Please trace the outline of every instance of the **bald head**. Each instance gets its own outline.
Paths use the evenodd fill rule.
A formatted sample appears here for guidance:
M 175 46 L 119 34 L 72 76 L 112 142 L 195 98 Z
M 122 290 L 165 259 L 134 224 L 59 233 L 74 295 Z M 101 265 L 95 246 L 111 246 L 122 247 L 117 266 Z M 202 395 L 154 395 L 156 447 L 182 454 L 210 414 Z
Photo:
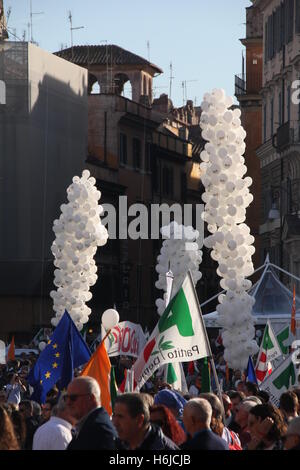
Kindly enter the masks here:
M 87 376 L 83 377 L 78 377 L 73 380 L 72 383 L 74 385 L 82 392 L 80 393 L 85 393 L 91 395 L 93 395 L 99 407 L 101 404 L 101 393 L 100 388 L 98 383 L 94 378 Z
M 206 399 L 200 398 L 195 398 L 188 401 L 184 408 L 183 417 L 184 424 L 186 429 L 188 433 L 192 436 L 197 432 L 204 429 L 209 429 L 212 415 L 212 408 L 210 404 Z
M 80 419 L 86 415 L 91 411 L 101 405 L 100 392 L 100 388 L 98 383 L 95 379 L 91 377 L 86 376 L 84 377 L 78 377 L 73 380 L 68 386 L 67 393 L 67 400 L 71 413 L 76 419 Z

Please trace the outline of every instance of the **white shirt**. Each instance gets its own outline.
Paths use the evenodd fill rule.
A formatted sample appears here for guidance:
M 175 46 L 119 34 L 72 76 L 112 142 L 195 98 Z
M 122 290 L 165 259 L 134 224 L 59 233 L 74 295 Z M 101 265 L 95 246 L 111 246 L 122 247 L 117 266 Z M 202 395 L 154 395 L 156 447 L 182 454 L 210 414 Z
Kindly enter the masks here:
M 15 385 L 8 384 L 6 388 L 7 393 L 8 391 L 8 396 L 7 401 L 8 403 L 12 403 L 19 404 L 21 400 L 21 388 L 19 384 L 13 384 Z
M 72 427 L 71 423 L 63 419 L 58 417 L 52 416 L 49 420 L 37 429 L 34 435 L 33 441 L 33 445 L 32 450 L 65 450 L 72 439 L 71 431 Z

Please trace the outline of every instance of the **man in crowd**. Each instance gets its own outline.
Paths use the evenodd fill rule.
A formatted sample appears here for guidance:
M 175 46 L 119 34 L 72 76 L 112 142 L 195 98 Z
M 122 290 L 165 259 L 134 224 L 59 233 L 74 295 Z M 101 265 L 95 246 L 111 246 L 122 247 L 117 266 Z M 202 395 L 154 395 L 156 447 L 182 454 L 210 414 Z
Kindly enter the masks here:
M 213 432 L 226 441 L 229 447 L 229 448 L 233 448 L 236 450 L 241 450 L 241 443 L 239 438 L 237 434 L 231 430 L 230 430 L 224 425 L 223 418 L 223 411 L 222 404 L 219 398 L 213 393 L 202 393 L 200 397 L 206 399 L 210 404 L 212 408 L 212 414 L 210 426 Z
M 56 405 L 57 401 L 53 399 L 49 399 L 47 398 L 45 403 L 41 405 L 41 422 L 44 423 L 45 423 L 50 419 L 52 410 L 55 405 Z
M 287 391 L 282 394 L 280 398 L 280 410 L 287 425 L 293 418 L 294 418 L 298 416 L 298 412 L 297 414 L 299 404 L 297 395 L 292 391 Z
M 192 437 L 180 447 L 184 450 L 228 450 L 228 445 L 224 440 L 211 431 L 210 425 L 212 416 L 212 408 L 210 404 L 206 399 L 200 398 L 193 398 L 187 402 L 184 408 L 183 417 L 184 425 L 187 433 Z
M 230 398 L 227 394 L 223 393 L 222 394 L 222 398 L 225 415 L 225 426 L 228 426 L 231 422 L 233 417 L 232 414 L 231 409 L 232 411 L 232 403 Z
M 244 384 L 244 392 L 246 396 L 246 397 L 253 396 L 257 396 L 259 390 L 257 384 L 253 382 L 249 382 L 249 381 Z
M 235 418 L 236 412 L 238 408 L 238 405 L 242 402 L 246 395 L 242 392 L 234 391 L 232 391 L 227 393 L 230 397 L 231 402 L 232 406 L 231 411 L 231 419 L 228 425 L 228 428 L 233 431 L 238 433 L 240 430 L 240 426 L 236 423 Z
M 65 399 L 65 395 L 61 395 L 57 405 L 53 407 L 50 419 L 37 429 L 34 435 L 32 450 L 65 450 L 72 439 L 71 429 L 76 423 L 75 419 L 71 415 Z
M 290 420 L 286 434 L 284 441 L 284 449 L 287 450 L 300 450 L 300 417 L 297 417 Z
M 76 435 L 68 446 L 67 450 L 115 450 L 115 440 L 117 436 L 116 432 L 111 422 L 108 414 L 102 406 L 101 408 L 100 389 L 98 382 L 91 377 L 77 377 L 68 385 L 66 398 L 71 416 L 78 421 L 76 428 Z
M 245 399 L 238 405 L 235 416 L 235 421 L 238 425 L 239 426 L 239 430 L 237 431 L 243 448 L 250 442 L 251 438 L 250 434 L 248 430 L 248 418 L 250 410 L 257 405 L 257 402 Z
M 19 407 L 19 411 L 22 415 L 25 421 L 26 429 L 26 438 L 24 448 L 25 446 L 25 450 L 32 450 L 32 446 L 33 438 L 34 434 L 40 423 L 33 417 L 33 408 L 32 401 L 28 400 L 24 400 L 20 402 Z
M 118 433 L 119 438 L 117 442 L 118 449 L 139 450 L 175 450 L 179 448 L 167 437 L 163 433 L 160 427 L 150 424 L 150 413 L 148 404 L 142 394 L 136 393 L 126 393 L 117 397 L 115 403 L 113 417 L 113 422 Z

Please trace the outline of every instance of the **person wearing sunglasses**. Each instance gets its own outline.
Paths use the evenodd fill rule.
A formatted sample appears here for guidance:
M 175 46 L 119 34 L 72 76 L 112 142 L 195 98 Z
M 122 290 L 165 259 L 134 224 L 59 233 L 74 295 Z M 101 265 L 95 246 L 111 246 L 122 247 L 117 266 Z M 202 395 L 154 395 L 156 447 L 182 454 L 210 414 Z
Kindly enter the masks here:
M 77 377 L 68 385 L 67 392 L 65 396 L 69 409 L 70 413 L 78 422 L 75 431 L 75 435 L 66 450 L 115 450 L 115 441 L 117 434 L 108 414 L 105 409 L 101 406 L 100 389 L 98 382 L 91 377 Z

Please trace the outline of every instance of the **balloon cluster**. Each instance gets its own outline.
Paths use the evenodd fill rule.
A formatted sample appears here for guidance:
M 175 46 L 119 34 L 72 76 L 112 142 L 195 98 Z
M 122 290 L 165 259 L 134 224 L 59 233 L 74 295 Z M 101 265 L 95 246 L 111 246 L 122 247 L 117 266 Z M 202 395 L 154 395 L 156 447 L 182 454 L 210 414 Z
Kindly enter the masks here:
M 97 246 L 102 246 L 106 244 L 108 237 L 107 229 L 101 223 L 100 215 L 103 211 L 102 206 L 97 204 L 101 194 L 95 186 L 96 180 L 90 174 L 89 170 L 84 170 L 81 178 L 75 176 L 72 183 L 67 190 L 68 203 L 60 205 L 61 211 L 60 219 L 54 221 L 53 227 L 56 237 L 51 247 L 55 259 L 54 264 L 57 268 L 54 272 L 54 285 L 58 288 L 49 293 L 54 302 L 53 308 L 57 315 L 51 319 L 52 326 L 57 326 L 66 309 L 80 331 L 87 321 L 92 309 L 84 304 L 93 298 L 89 288 L 97 282 L 97 267 L 93 258 L 97 250 Z
M 155 285 L 158 289 L 163 289 L 165 292 L 163 297 L 156 300 L 157 311 L 160 316 L 166 308 L 167 294 L 167 282 L 166 275 L 170 270 L 173 275 L 172 295 L 174 296 L 178 291 L 187 274 L 190 269 L 195 285 L 202 276 L 202 274 L 199 270 L 199 265 L 202 260 L 202 253 L 196 240 L 199 238 L 199 232 L 190 226 L 180 225 L 175 221 L 166 226 L 161 228 L 161 235 L 165 238 L 161 249 L 160 254 L 157 258 L 156 272 L 159 274 L 159 278 Z
M 224 328 L 222 335 L 223 344 L 225 348 L 224 357 L 230 367 L 242 369 L 246 367 L 249 356 L 255 354 L 258 349 L 254 338 L 255 330 L 251 313 L 254 300 L 247 292 L 253 283 L 245 278 L 253 273 L 252 255 L 255 251 L 253 245 L 254 237 L 250 235 L 250 228 L 244 223 L 246 216 L 246 209 L 252 201 L 253 197 L 248 190 L 253 180 L 249 177 L 243 178 L 247 170 L 244 157 L 245 145 L 244 141 L 246 133 L 242 127 L 240 117 L 241 113 L 239 109 L 229 110 L 233 103 L 232 98 L 226 96 L 223 89 L 214 89 L 211 94 L 206 93 L 201 105 L 202 111 L 201 120 L 202 136 L 207 142 L 204 149 L 201 153 L 202 162 L 200 166 L 203 173 L 202 181 L 205 188 L 202 198 L 205 203 L 203 218 L 208 224 L 207 229 L 212 234 L 203 241 L 205 246 L 212 249 L 211 256 L 218 264 L 217 274 L 223 278 L 220 282 L 221 287 L 226 290 L 226 294 L 221 294 L 218 299 L 220 303 L 217 307 L 220 325 Z

